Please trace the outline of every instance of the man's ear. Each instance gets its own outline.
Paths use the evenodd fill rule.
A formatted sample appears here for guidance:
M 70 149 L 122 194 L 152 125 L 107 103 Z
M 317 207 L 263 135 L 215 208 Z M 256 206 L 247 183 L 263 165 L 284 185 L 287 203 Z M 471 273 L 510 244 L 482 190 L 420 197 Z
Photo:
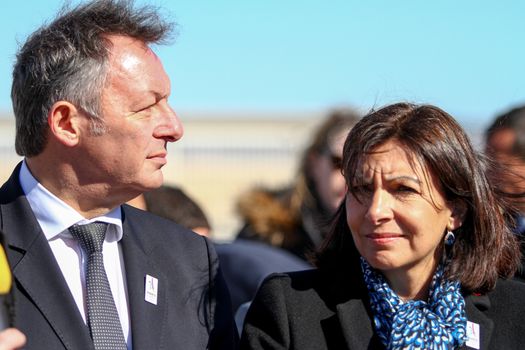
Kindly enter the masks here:
M 462 226 L 463 223 L 467 212 L 467 206 L 465 202 L 461 201 L 457 200 L 459 201 L 454 202 L 452 208 L 452 214 L 449 220 L 449 224 L 447 225 L 447 229 L 452 230 L 454 230 Z
M 66 146 L 73 147 L 78 144 L 81 130 L 80 121 L 82 117 L 79 113 L 79 111 L 72 103 L 65 101 L 59 101 L 54 103 L 48 114 L 48 123 L 51 134 L 59 142 Z

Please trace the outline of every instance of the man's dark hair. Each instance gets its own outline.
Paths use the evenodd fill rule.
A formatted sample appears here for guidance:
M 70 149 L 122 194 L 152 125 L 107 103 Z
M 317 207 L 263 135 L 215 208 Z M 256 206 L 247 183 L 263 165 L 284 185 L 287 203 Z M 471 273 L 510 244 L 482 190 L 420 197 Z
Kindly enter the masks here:
M 70 102 L 90 117 L 93 134 L 102 134 L 105 130 L 100 108 L 100 97 L 106 78 L 109 53 L 111 46 L 108 35 L 121 35 L 134 38 L 145 43 L 161 43 L 167 40 L 172 32 L 174 24 L 164 21 L 160 16 L 157 9 L 148 6 L 135 9 L 132 1 L 106 0 L 98 0 L 79 5 L 72 9 L 64 7 L 52 22 L 43 26 L 30 35 L 18 52 L 13 70 L 13 79 L 11 95 L 16 122 L 16 135 L 15 146 L 18 154 L 29 157 L 38 155 L 46 147 L 47 119 L 50 108 L 58 101 L 63 100 Z
M 157 215 L 173 221 L 187 228 L 192 229 L 199 227 L 211 229 L 210 225 L 205 214 L 198 204 L 185 193 L 182 189 L 169 186 L 162 186 L 160 188 L 144 193 L 145 202 L 148 211 Z
M 505 151 L 511 155 L 518 157 L 523 160 L 525 160 L 525 106 L 521 106 L 512 109 L 496 117 L 490 126 L 486 129 L 485 136 L 487 146 L 487 150 L 489 153 L 493 151 Z M 491 147 L 490 140 L 493 135 L 502 130 L 509 130 L 513 132 L 515 136 L 514 140 L 510 148 L 505 150 L 492 150 Z

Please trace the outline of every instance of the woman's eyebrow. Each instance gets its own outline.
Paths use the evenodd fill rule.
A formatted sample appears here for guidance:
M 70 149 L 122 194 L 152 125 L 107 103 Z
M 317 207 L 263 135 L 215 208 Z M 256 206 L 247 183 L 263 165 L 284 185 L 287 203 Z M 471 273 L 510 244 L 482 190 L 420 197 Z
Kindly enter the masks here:
M 389 182 L 402 180 L 413 182 L 419 185 L 421 185 L 422 182 L 418 178 L 414 176 L 404 175 L 401 175 L 397 176 L 385 177 L 385 180 Z

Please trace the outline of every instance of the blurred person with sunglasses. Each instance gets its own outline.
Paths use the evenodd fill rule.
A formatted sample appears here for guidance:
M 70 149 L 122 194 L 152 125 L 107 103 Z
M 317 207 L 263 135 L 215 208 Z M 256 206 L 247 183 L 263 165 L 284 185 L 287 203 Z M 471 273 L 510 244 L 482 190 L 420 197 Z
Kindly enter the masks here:
M 291 185 L 283 189 L 256 188 L 243 195 L 238 202 L 237 208 L 244 224 L 236 238 L 260 241 L 286 250 L 307 261 L 308 254 L 319 245 L 328 230 L 328 223 L 342 201 L 346 192 L 345 182 L 341 172 L 341 163 L 342 151 L 345 137 L 353 126 L 359 120 L 359 116 L 354 110 L 346 108 L 333 110 L 316 130 L 308 147 L 303 152 L 296 177 Z

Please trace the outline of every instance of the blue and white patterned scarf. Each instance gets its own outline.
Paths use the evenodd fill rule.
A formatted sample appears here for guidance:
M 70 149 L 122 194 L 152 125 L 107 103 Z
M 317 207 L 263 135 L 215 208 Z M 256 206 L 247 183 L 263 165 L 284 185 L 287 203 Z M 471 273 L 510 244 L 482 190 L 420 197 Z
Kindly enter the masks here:
M 444 269 L 443 265 L 439 266 L 431 282 L 428 302 L 417 300 L 404 301 L 395 294 L 386 281 L 382 274 L 374 270 L 362 257 L 361 264 L 364 275 L 364 279 L 369 292 L 371 306 L 374 316 L 374 324 L 376 332 L 387 350 L 402 349 L 416 350 L 417 349 L 442 350 L 457 349 L 466 342 L 466 329 L 465 302 L 461 294 L 459 282 L 443 279 Z

